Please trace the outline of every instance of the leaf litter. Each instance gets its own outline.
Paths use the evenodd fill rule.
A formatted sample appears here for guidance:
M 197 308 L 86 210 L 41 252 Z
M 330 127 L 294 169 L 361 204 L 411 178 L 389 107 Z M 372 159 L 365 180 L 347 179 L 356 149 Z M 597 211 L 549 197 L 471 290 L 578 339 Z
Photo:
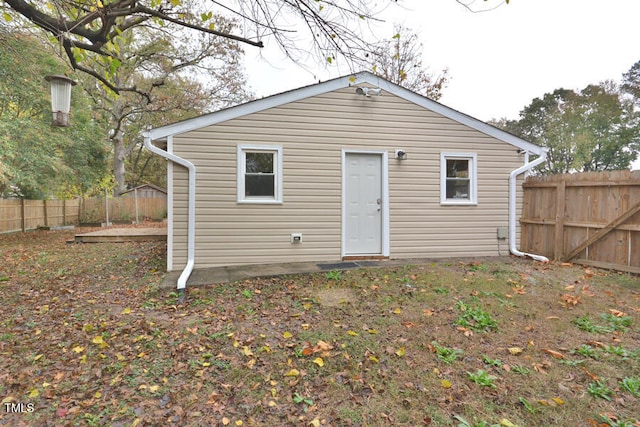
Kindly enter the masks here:
M 330 279 L 322 274 L 265 278 L 188 289 L 186 299 L 180 304 L 175 293 L 158 289 L 164 272 L 165 246 L 158 243 L 127 243 L 92 245 L 66 245 L 70 233 L 39 231 L 0 237 L 0 285 L 5 306 L 0 313 L 0 401 L 33 403 L 33 412 L 17 413 L 0 412 L 0 425 L 329 425 L 417 425 L 456 426 L 460 419 L 504 425 L 586 425 L 605 416 L 636 423 L 638 399 L 616 385 L 623 378 L 640 378 L 640 283 L 637 277 L 573 265 L 540 264 L 513 258 L 442 261 L 390 268 L 352 270 Z M 497 327 L 477 330 L 455 324 L 461 313 L 460 302 L 482 311 Z M 611 400 L 593 398 L 586 390 L 595 378 L 611 390 Z M 446 364 L 433 351 L 433 341 L 448 349 L 461 349 L 458 359 Z M 577 349 L 592 342 L 603 357 L 582 361 Z M 574 325 L 580 317 L 609 322 L 590 332 Z M 496 387 L 479 387 L 466 373 L 483 371 Z M 626 327 L 612 328 L 615 319 L 624 319 Z M 516 375 L 513 367 L 531 371 L 528 375 Z M 486 360 L 501 361 L 488 366 Z

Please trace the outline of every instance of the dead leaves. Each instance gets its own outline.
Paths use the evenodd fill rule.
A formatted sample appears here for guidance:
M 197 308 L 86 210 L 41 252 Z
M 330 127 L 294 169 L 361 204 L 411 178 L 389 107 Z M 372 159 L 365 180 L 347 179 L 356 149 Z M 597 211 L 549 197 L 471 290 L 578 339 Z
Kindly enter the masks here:
M 563 359 L 565 358 L 563 354 L 557 351 L 549 349 L 543 349 L 544 352 L 552 356 L 553 358 L 558 359 Z

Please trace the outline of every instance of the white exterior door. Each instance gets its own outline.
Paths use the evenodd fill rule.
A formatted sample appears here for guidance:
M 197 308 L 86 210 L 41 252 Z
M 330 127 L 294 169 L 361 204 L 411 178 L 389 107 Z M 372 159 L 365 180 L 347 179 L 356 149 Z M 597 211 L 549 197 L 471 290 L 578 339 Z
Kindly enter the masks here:
M 345 153 L 345 184 L 344 188 L 346 192 L 344 196 L 345 209 L 344 226 L 345 255 L 382 255 L 382 210 L 383 206 L 382 189 L 382 158 L 381 154 L 357 153 Z

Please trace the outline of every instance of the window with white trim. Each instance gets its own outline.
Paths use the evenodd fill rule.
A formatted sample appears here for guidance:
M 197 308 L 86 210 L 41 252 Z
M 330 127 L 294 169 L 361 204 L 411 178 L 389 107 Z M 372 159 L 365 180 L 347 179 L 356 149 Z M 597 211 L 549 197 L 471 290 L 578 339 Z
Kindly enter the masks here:
M 473 205 L 477 204 L 477 153 L 441 153 L 441 204 L 448 205 Z
M 237 163 L 237 169 L 238 173 L 237 180 L 237 199 L 238 203 L 260 203 L 267 204 L 282 203 L 282 146 L 238 145 Z

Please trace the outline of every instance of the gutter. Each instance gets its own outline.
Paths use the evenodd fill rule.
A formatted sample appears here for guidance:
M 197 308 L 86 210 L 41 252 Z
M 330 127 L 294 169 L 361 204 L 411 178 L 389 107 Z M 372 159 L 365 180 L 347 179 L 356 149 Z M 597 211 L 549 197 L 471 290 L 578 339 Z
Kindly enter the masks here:
M 177 290 L 182 295 L 186 287 L 187 281 L 193 271 L 195 263 L 195 210 L 196 176 L 196 169 L 194 164 L 182 158 L 161 149 L 152 144 L 149 130 L 143 132 L 144 142 L 144 146 L 151 152 L 180 165 L 188 169 L 188 224 L 187 247 L 187 264 L 177 280 Z
M 522 166 L 512 171 L 509 177 L 509 210 L 508 214 L 509 230 L 509 250 L 513 255 L 521 257 L 527 256 L 537 261 L 543 262 L 547 262 L 550 260 L 546 257 L 541 255 L 532 254 L 523 252 L 517 249 L 516 240 L 516 177 L 521 174 L 532 169 L 546 160 L 548 149 L 544 148 L 543 147 L 538 158 L 532 162 L 527 162 Z

